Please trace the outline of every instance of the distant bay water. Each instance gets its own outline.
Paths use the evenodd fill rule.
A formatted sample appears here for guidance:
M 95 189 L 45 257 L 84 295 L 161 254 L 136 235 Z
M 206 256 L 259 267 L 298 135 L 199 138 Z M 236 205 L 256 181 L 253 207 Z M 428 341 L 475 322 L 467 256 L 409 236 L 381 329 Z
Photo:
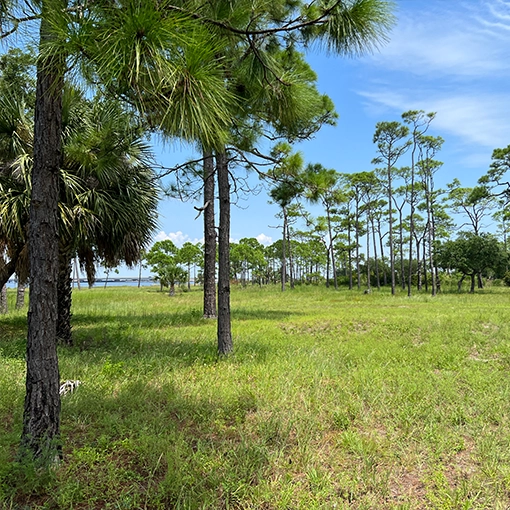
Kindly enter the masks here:
M 93 287 L 96 288 L 104 288 L 106 283 L 106 287 L 123 286 L 138 286 L 138 278 L 114 278 L 106 280 L 102 279 L 96 280 L 96 281 Z M 150 278 L 142 278 L 140 281 L 140 286 L 148 286 L 157 285 L 159 283 Z M 14 280 L 10 280 L 6 283 L 8 288 L 16 288 L 18 283 Z M 80 279 L 80 286 L 84 288 L 88 288 L 88 284 L 87 280 Z M 73 287 L 76 288 L 78 283 L 73 282 Z

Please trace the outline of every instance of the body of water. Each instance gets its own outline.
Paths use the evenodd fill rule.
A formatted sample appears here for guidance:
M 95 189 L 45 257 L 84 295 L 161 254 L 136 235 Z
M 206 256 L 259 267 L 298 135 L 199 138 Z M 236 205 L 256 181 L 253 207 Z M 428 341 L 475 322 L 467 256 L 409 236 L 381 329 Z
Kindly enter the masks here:
M 120 286 L 138 286 L 138 278 L 113 278 L 107 280 L 106 285 L 107 287 Z M 140 284 L 141 286 L 145 286 L 160 285 L 152 279 L 146 278 L 142 278 Z M 94 287 L 96 288 L 105 287 L 105 279 L 100 279 L 95 281 Z M 14 280 L 10 280 L 6 283 L 8 288 L 16 288 L 18 283 Z M 88 288 L 88 283 L 86 279 L 80 279 L 80 284 L 82 288 Z M 73 287 L 76 288 L 77 284 L 73 281 Z

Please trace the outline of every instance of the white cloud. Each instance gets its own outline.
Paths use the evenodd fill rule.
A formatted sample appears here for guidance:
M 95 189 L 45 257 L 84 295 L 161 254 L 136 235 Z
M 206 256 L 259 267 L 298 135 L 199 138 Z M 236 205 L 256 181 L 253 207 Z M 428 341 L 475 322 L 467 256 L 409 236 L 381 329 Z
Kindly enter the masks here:
M 194 244 L 199 243 L 203 243 L 203 239 L 193 239 L 188 235 L 180 231 L 176 232 L 165 233 L 164 231 L 160 231 L 154 238 L 154 242 L 166 240 L 171 240 L 177 247 L 181 247 L 185 242 L 190 242 Z
M 268 246 L 272 244 L 273 242 L 273 240 L 271 236 L 268 236 L 263 233 L 262 233 L 255 237 L 262 245 Z

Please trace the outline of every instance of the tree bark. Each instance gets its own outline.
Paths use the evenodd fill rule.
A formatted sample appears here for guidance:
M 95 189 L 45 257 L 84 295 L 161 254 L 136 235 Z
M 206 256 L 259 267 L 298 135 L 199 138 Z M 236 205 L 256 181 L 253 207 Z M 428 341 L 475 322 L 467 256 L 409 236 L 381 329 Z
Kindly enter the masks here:
M 412 274 L 413 276 L 412 266 L 413 258 L 412 260 L 413 250 L 414 220 L 415 210 L 415 176 L 414 153 L 413 149 L 413 158 L 411 178 L 410 203 L 409 236 L 409 256 L 408 279 L 408 297 L 411 297 L 412 293 Z
M 400 265 L 400 284 L 403 291 L 406 287 L 405 275 L 404 258 L 404 251 L 403 228 L 403 213 L 402 208 L 399 211 L 399 218 L 400 222 L 399 229 L 399 241 L 400 249 L 399 247 Z
M 369 209 L 367 209 L 367 221 L 366 242 L 366 246 L 367 256 L 366 260 L 367 280 L 367 291 L 371 293 L 371 276 L 370 253 L 370 228 L 369 213 Z
M 25 303 L 25 293 L 26 287 L 25 283 L 21 283 L 18 281 L 16 297 L 16 302 L 15 307 L 16 309 L 20 309 L 24 307 Z
M 287 273 L 286 264 L 286 240 L 287 218 L 287 214 L 286 209 L 287 208 L 283 207 L 283 218 L 284 222 L 282 232 L 282 252 L 281 275 L 281 288 L 282 292 L 285 291 L 286 277 L 286 271 Z
M 359 203 L 356 199 L 355 222 L 355 231 L 356 253 L 356 263 L 357 283 L 357 287 L 359 291 L 361 288 L 360 261 L 359 248 L 360 248 L 359 239 L 359 233 L 360 229 L 359 220 L 360 215 L 359 210 Z
M 288 220 L 287 223 L 287 228 L 288 252 L 289 268 L 290 284 L 290 288 L 293 289 L 295 288 L 295 280 L 293 256 L 291 240 L 289 229 Z
M 204 162 L 204 208 L 203 212 L 204 218 L 204 288 L 204 307 L 203 314 L 204 318 L 216 318 L 217 314 L 216 307 L 216 238 L 214 202 L 215 204 L 215 189 L 214 160 L 211 152 L 203 150 Z
M 26 391 L 20 451 L 20 457 L 30 459 L 41 465 L 51 465 L 62 456 L 60 441 L 60 414 L 59 371 L 56 344 L 58 262 L 58 198 L 59 170 L 61 162 L 62 100 L 64 59 L 54 56 L 44 56 L 38 60 L 34 132 L 34 153 L 29 238 L 30 276 L 30 299 L 28 316 Z M 43 3 L 43 14 L 40 31 L 41 46 L 52 37 L 50 25 L 43 17 L 49 6 Z
M 370 222 L 372 230 L 372 240 L 374 251 L 374 258 L 376 278 L 376 284 L 378 289 L 380 290 L 380 279 L 379 262 L 377 250 L 376 232 L 374 220 L 373 215 L 371 218 L 371 222 Z
M 334 252 L 334 248 L 333 244 L 334 242 L 331 223 L 331 215 L 328 207 L 327 212 L 328 229 L 329 239 L 329 249 L 331 257 L 331 261 L 333 274 L 333 278 L 335 290 L 338 290 L 338 284 L 336 268 L 336 262 Z
M 64 248 L 59 251 L 58 297 L 58 309 L 57 332 L 57 341 L 62 344 L 72 346 L 72 332 L 71 319 L 72 315 L 71 311 L 72 301 L 72 266 L 73 254 Z
M 391 294 L 395 295 L 396 282 L 395 279 L 395 259 L 394 255 L 393 234 L 393 221 L 392 206 L 393 202 L 392 177 L 392 166 L 388 160 L 387 170 L 388 186 L 388 214 L 389 228 L 390 268 Z
M 424 262 L 423 267 L 424 281 L 425 287 L 425 291 L 428 292 L 428 278 L 427 265 L 426 244 L 424 241 L 423 248 L 423 253 L 422 257 Z M 433 291 L 432 295 L 434 296 L 434 288 Z M 431 266 L 431 270 L 432 272 L 432 268 Z
M 349 290 L 353 290 L 353 285 L 352 256 L 351 235 L 351 220 L 349 216 L 348 225 L 348 257 L 349 285 Z
M 230 295 L 230 249 L 229 245 L 230 227 L 230 193 L 229 174 L 227 156 L 225 152 L 220 152 L 216 154 L 218 180 L 219 202 L 219 236 L 218 240 L 219 250 L 218 297 L 218 325 L 217 329 L 218 351 L 219 355 L 227 355 L 233 351 L 233 344 L 231 330 Z
M 1 288 L 0 293 L 0 314 L 5 314 L 8 312 L 7 293 L 7 287 L 5 283 Z

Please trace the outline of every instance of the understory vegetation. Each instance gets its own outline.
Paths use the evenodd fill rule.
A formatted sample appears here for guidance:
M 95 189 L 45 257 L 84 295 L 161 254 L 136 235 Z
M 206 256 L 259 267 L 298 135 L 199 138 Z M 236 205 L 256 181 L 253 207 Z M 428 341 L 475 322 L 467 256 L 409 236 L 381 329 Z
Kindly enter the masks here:
M 10 313 L 0 318 L 0 509 L 10 509 L 420 509 L 504 509 L 510 506 L 510 328 L 508 319 L 510 288 L 490 287 L 473 294 L 444 291 L 434 298 L 424 294 L 389 296 L 386 291 L 369 293 L 304 286 L 282 294 L 276 286 L 232 288 L 232 330 L 236 352 L 227 358 L 218 358 L 215 340 L 216 321 L 202 318 L 202 292 L 195 289 L 169 297 L 152 287 L 138 289 L 126 287 L 73 291 L 74 347 L 59 347 L 60 379 L 82 381 L 75 391 L 62 397 L 62 428 L 64 460 L 44 476 L 14 462 L 21 435 L 25 378 L 26 310 L 14 310 L 15 291 L 9 290 Z

